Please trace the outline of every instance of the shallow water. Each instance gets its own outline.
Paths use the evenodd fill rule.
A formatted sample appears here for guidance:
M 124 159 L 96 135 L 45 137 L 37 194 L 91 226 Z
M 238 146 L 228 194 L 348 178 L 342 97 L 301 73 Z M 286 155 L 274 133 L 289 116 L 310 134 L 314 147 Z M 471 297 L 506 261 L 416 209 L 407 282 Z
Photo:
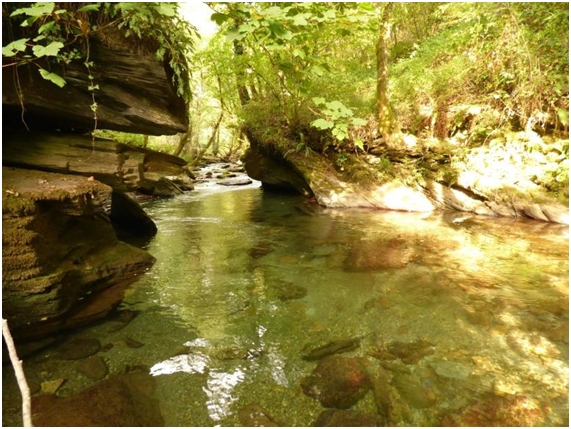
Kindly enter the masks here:
M 390 376 L 390 395 L 408 411 L 394 416 L 393 424 L 413 426 L 441 425 L 449 421 L 470 423 L 474 413 L 488 413 L 495 397 L 510 411 L 497 411 L 497 424 L 559 426 L 568 424 L 568 227 L 531 221 L 478 217 L 463 213 L 416 214 L 363 210 L 335 210 L 319 208 L 296 196 L 270 195 L 255 187 L 231 188 L 207 187 L 175 199 L 147 202 L 145 208 L 155 220 L 160 232 L 145 246 L 158 262 L 129 289 L 121 308 L 140 312 L 125 328 L 111 333 L 117 322 L 109 320 L 70 335 L 95 338 L 114 347 L 100 352 L 112 373 L 129 365 L 146 364 L 157 381 L 161 409 L 167 426 L 241 426 L 237 412 L 250 403 L 256 404 L 283 426 L 312 426 L 324 407 L 303 393 L 299 383 L 315 369 L 317 362 L 302 360 L 304 347 L 341 339 L 362 338 L 359 347 L 342 355 L 368 357 L 371 368 L 382 366 Z M 92 384 L 71 365 L 62 365 L 53 347 L 26 361 L 27 375 L 38 380 L 68 379 L 57 394 L 68 395 Z M 17 391 L 8 367 L 3 370 L 3 424 L 18 424 Z M 372 390 L 353 407 L 358 411 L 377 413 L 375 397 Z M 144 344 L 140 349 L 125 346 L 126 337 Z M 400 357 L 388 356 L 385 351 L 400 347 Z

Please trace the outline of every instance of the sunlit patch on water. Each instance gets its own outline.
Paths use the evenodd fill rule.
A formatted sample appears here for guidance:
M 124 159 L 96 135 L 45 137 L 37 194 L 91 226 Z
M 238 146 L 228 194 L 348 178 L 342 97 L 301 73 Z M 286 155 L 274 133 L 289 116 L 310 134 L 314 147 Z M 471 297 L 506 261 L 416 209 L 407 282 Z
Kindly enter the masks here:
M 190 374 L 198 373 L 203 374 L 208 367 L 210 358 L 204 354 L 196 353 L 191 354 L 178 355 L 154 365 L 150 368 L 150 374 L 154 376 L 173 374 L 179 372 L 184 372 Z
M 243 381 L 246 375 L 240 368 L 236 368 L 232 373 L 211 371 L 206 385 L 203 389 L 208 398 L 206 405 L 210 418 L 216 422 L 228 416 L 231 406 L 238 398 L 233 392 L 236 386 Z

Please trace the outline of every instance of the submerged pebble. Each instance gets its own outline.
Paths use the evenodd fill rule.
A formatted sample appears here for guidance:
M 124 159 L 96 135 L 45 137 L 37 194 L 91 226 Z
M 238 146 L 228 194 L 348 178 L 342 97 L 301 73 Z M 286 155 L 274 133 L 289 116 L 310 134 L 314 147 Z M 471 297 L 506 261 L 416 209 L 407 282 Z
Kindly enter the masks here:
M 76 360 L 85 358 L 95 354 L 100 350 L 100 344 L 99 340 L 91 338 L 76 338 L 68 341 L 59 348 L 58 357 L 65 360 Z

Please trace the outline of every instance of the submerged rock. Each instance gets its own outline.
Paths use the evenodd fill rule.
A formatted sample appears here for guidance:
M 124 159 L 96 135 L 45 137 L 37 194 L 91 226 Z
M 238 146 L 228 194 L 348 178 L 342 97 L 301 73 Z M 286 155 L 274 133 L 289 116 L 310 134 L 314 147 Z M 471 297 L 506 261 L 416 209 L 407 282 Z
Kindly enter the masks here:
M 408 364 L 415 364 L 423 358 L 433 353 L 434 344 L 422 339 L 413 342 L 407 343 L 397 341 L 382 345 L 371 352 L 371 355 L 381 360 L 388 360 L 401 359 L 402 362 Z
M 473 404 L 459 411 L 446 414 L 441 420 L 441 426 L 458 427 L 458 426 L 473 427 L 532 427 L 543 426 L 547 416 L 546 409 L 534 399 L 522 396 L 502 397 L 492 395 L 488 395 Z
M 85 358 L 93 355 L 100 350 L 100 343 L 97 339 L 91 338 L 76 338 L 68 341 L 59 348 L 58 357 L 65 360 L 76 360 Z
M 242 408 L 238 413 L 238 417 L 240 421 L 244 427 L 276 427 L 281 425 L 276 423 L 272 417 L 270 417 L 262 407 L 256 404 L 250 404 Z
M 107 376 L 108 372 L 108 368 L 105 362 L 101 356 L 90 356 L 82 362 L 78 364 L 77 368 L 78 372 L 92 380 L 102 380 Z
M 361 339 L 360 337 L 346 340 L 340 340 L 332 341 L 324 345 L 306 345 L 303 350 L 302 359 L 310 361 L 313 360 L 318 360 L 330 355 L 352 351 L 356 349 L 360 346 Z
M 381 416 L 354 410 L 325 410 L 320 415 L 314 425 L 316 427 L 381 427 L 385 426 L 385 421 Z
M 307 295 L 307 289 L 289 282 L 280 282 L 273 285 L 273 288 L 276 293 L 278 298 L 282 301 L 287 301 L 291 300 L 300 299 Z
M 302 380 L 301 386 L 305 394 L 320 401 L 323 406 L 330 408 L 345 409 L 349 408 L 358 402 L 370 389 L 370 381 L 365 366 L 365 361 L 361 358 L 350 358 L 334 355 L 325 358 L 321 360 L 311 375 Z
M 53 426 L 88 427 L 98 426 L 113 427 L 124 426 L 128 427 L 149 426 L 165 426 L 155 394 L 155 380 L 147 371 L 124 374 L 114 374 L 96 385 L 66 398 L 59 398 L 54 396 L 34 397 L 32 402 L 33 408 L 33 422 L 35 426 Z
M 360 243 L 356 246 L 352 248 L 344 262 L 343 266 L 346 271 L 373 271 L 394 268 L 402 268 L 412 261 L 414 256 L 414 250 L 404 239 L 396 238 L 389 239 L 373 240 Z

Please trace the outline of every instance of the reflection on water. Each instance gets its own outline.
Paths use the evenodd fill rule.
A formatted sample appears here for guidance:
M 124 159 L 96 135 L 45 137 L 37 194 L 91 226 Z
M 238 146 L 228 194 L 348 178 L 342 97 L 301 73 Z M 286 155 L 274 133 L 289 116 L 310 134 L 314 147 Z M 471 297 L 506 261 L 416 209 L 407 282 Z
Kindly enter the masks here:
M 318 208 L 295 196 L 271 196 L 253 188 L 220 192 L 214 189 L 147 204 L 146 208 L 157 223 L 160 232 L 146 247 L 157 259 L 156 265 L 130 289 L 122 307 L 140 312 L 122 331 L 112 331 L 106 322 L 79 333 L 115 346 L 101 352 L 111 372 L 121 370 L 127 365 L 147 364 L 158 385 L 161 407 L 167 426 L 252 426 L 246 415 L 267 416 L 260 411 L 239 414 L 253 403 L 283 426 L 312 426 L 325 407 L 302 391 L 301 384 L 316 368 L 319 362 L 301 359 L 306 349 L 332 350 L 345 340 L 356 345 L 341 356 L 365 358 L 372 388 L 351 409 L 377 415 L 383 411 L 388 425 L 417 426 L 444 425 L 567 425 L 568 414 L 568 228 L 536 222 L 477 217 L 458 213 L 415 214 L 364 210 L 330 210 Z M 67 378 L 60 394 L 70 394 L 88 384 L 70 368 L 62 368 L 49 351 L 27 362 L 29 371 L 36 371 L 40 378 Z M 140 348 L 126 348 L 121 341 L 127 336 L 145 344 Z

